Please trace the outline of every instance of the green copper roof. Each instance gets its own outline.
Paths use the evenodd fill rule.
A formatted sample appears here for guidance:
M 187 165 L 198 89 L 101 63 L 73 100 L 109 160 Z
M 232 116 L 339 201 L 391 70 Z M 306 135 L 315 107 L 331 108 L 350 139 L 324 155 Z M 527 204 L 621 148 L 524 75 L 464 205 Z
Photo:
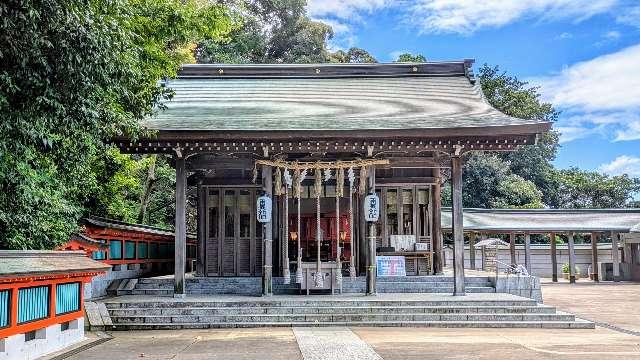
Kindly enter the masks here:
M 640 209 L 512 209 L 464 209 L 463 214 L 464 231 L 502 231 L 506 232 L 515 231 L 563 231 L 586 232 L 611 231 L 625 233 L 640 230 Z M 441 214 L 442 228 L 451 230 L 451 209 L 443 209 Z
M 169 131 L 202 130 L 212 131 L 339 130 L 381 129 L 428 129 L 488 127 L 539 124 L 546 128 L 549 123 L 510 117 L 488 105 L 465 62 L 454 63 L 412 64 L 383 64 L 363 66 L 359 64 L 335 66 L 325 65 L 286 65 L 252 66 L 197 65 L 185 66 L 177 79 L 168 80 L 165 85 L 175 91 L 175 97 L 163 104 L 167 107 L 145 122 L 149 129 Z

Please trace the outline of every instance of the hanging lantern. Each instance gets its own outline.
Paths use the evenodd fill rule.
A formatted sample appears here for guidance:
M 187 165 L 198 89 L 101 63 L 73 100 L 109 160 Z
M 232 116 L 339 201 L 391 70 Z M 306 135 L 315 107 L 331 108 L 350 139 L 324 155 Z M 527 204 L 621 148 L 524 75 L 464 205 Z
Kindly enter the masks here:
M 258 197 L 257 202 L 256 212 L 257 216 L 257 221 L 261 223 L 267 223 L 271 221 L 272 211 L 272 202 L 270 197 L 265 195 L 261 195 L 263 196 Z

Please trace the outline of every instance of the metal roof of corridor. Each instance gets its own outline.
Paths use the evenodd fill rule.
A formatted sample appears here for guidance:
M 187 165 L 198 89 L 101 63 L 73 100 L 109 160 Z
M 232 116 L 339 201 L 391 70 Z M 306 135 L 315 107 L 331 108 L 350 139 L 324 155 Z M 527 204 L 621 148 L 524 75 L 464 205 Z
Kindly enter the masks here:
M 621 233 L 640 232 L 640 209 L 484 209 L 464 208 L 463 213 L 464 231 L 491 231 L 508 233 L 515 232 L 598 232 L 612 231 Z M 451 230 L 451 209 L 443 209 L 441 214 L 442 230 Z

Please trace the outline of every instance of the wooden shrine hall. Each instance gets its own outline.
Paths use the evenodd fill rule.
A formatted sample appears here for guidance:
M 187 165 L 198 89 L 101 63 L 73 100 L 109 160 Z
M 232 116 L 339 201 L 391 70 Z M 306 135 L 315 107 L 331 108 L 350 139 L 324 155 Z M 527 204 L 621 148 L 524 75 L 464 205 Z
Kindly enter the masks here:
M 185 295 L 186 197 L 187 185 L 197 189 L 198 244 L 196 277 L 262 277 L 263 295 L 271 295 L 274 275 L 308 290 L 340 288 L 342 277 L 367 276 L 367 293 L 375 293 L 376 255 L 404 256 L 407 275 L 440 274 L 443 266 L 440 224 L 441 169 L 451 168 L 452 185 L 455 295 L 464 295 L 462 207 L 462 161 L 472 151 L 507 151 L 534 143 L 538 135 L 552 128 L 550 122 L 513 118 L 494 109 L 486 101 L 472 71 L 472 60 L 446 62 L 370 64 L 183 65 L 177 77 L 163 83 L 176 94 L 143 124 L 153 134 L 133 141 L 121 137 L 113 141 L 123 152 L 172 154 L 176 166 L 175 295 Z M 379 219 L 373 223 L 365 222 L 364 198 L 371 193 L 379 196 Z M 271 218 L 264 225 L 257 221 L 257 199 L 262 196 L 271 197 Z

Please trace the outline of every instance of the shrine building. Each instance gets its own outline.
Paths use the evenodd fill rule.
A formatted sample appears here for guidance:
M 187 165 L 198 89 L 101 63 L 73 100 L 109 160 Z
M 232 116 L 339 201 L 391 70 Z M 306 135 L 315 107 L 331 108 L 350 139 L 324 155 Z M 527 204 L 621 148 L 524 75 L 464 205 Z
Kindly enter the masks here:
M 174 292 L 179 297 L 190 291 L 185 285 L 186 239 L 185 215 L 187 187 L 197 192 L 198 233 L 196 277 L 230 278 L 247 277 L 261 278 L 263 295 L 272 295 L 274 279 L 309 293 L 318 290 L 340 291 L 343 277 L 367 277 L 366 293 L 375 293 L 377 256 L 403 257 L 407 276 L 443 273 L 443 247 L 440 222 L 441 172 L 450 171 L 452 182 L 452 230 L 454 241 L 454 295 L 464 295 L 462 196 L 462 159 L 473 151 L 511 151 L 520 146 L 534 145 L 538 136 L 551 129 L 550 121 L 513 118 L 489 105 L 472 71 L 472 60 L 441 62 L 378 64 L 357 64 L 183 65 L 177 77 L 162 84 L 176 92 L 143 126 L 152 132 L 135 140 L 119 138 L 113 141 L 124 153 L 171 154 L 176 167 L 175 281 Z M 364 198 L 377 194 L 375 221 L 366 222 L 370 209 Z M 258 221 L 258 215 L 268 216 L 264 223 Z

